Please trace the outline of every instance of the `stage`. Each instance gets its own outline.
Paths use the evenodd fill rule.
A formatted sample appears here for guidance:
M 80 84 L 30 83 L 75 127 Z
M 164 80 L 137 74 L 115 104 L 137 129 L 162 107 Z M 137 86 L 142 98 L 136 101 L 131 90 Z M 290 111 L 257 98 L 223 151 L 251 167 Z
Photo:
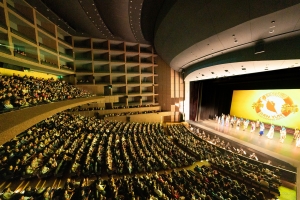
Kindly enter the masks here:
M 228 139 L 241 144 L 248 147 L 264 153 L 278 159 L 288 163 L 296 167 L 300 167 L 300 147 L 296 147 L 296 142 L 291 134 L 287 134 L 287 136 L 283 143 L 280 143 L 279 140 L 280 133 L 275 131 L 273 139 L 268 139 L 267 137 L 268 129 L 265 130 L 262 136 L 259 135 L 259 127 L 254 132 L 250 133 L 250 125 L 244 132 L 242 126 L 238 131 L 235 127 L 231 128 L 230 126 L 222 126 L 213 120 L 195 121 L 187 120 L 188 123 L 196 126 L 205 130 L 212 132 L 221 136 Z

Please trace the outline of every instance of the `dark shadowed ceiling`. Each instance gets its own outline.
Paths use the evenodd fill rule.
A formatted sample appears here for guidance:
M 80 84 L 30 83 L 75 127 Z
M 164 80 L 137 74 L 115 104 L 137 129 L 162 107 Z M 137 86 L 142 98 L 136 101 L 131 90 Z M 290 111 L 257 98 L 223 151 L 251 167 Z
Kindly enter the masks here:
M 154 35 L 153 35 L 157 15 L 164 0 L 25 0 L 29 4 L 42 14 L 47 17 L 53 22 L 68 32 L 73 35 L 78 35 L 117 40 L 122 40 L 130 42 L 147 43 L 152 43 Z
M 259 72 L 299 66 L 300 58 L 299 38 L 300 34 L 300 0 L 25 0 L 39 12 L 63 29 L 73 35 L 78 35 L 142 43 L 148 43 L 153 45 L 158 55 L 175 70 L 185 72 L 194 76 L 191 80 L 196 80 Z M 256 55 L 254 51 L 258 44 L 262 44 L 264 52 Z

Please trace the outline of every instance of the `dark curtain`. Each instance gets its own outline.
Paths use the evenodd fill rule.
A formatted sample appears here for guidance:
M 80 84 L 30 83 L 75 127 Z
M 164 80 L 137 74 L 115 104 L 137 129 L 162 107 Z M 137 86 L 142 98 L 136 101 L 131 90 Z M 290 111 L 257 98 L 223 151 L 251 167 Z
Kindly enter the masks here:
M 188 119 L 197 121 L 199 112 L 200 101 L 201 95 L 202 82 L 200 81 L 196 81 L 198 82 L 190 82 L 190 115 Z

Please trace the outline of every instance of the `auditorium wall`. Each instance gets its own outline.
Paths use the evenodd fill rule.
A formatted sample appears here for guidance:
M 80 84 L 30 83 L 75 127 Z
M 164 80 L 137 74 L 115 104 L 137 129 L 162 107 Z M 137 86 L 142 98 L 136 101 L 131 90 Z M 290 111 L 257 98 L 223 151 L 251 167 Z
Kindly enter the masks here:
M 162 111 L 170 111 L 174 113 L 175 114 L 168 117 L 165 117 L 164 121 L 173 122 L 177 122 L 182 120 L 181 113 L 183 112 L 184 90 L 184 83 L 182 75 L 182 73 L 174 70 L 165 62 L 164 62 L 159 56 L 157 60 L 158 64 L 157 73 L 158 73 L 157 82 L 159 86 L 155 88 L 157 94 L 159 94 L 157 98 L 157 100 L 160 106 Z

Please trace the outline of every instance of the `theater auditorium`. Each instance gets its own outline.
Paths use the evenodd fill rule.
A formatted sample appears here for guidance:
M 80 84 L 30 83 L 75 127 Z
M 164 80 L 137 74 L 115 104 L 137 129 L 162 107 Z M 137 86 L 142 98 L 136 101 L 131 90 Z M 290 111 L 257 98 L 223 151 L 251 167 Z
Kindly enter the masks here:
M 292 200 L 300 199 L 299 187 L 300 147 L 300 80 L 300 0 L 228 0 L 224 1 L 182 0 L 0 0 L 0 199 L 87 200 L 169 200 L 174 199 L 199 200 L 266 200 L 271 199 Z

